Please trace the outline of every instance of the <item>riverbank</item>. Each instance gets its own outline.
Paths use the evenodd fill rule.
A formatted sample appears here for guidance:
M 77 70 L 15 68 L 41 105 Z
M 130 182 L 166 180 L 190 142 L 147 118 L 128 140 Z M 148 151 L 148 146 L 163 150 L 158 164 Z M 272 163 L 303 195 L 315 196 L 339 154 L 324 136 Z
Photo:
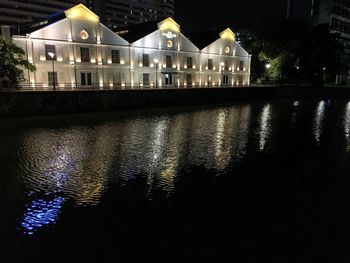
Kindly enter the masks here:
M 213 104 L 226 103 L 237 101 L 264 99 L 301 98 L 343 98 L 350 97 L 350 88 L 338 87 L 332 87 L 312 88 L 307 86 L 297 87 L 284 86 L 280 87 L 276 86 L 272 87 L 211 88 L 191 89 L 138 90 L 109 90 L 87 91 L 68 91 L 46 92 L 0 92 L 0 117 L 15 116 L 45 115 L 71 113 L 99 112 L 158 107 Z

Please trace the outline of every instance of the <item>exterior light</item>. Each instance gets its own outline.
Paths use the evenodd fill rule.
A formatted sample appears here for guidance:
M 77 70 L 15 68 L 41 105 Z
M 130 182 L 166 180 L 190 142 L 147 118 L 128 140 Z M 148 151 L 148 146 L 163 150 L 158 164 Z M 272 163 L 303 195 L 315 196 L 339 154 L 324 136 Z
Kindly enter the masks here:
M 265 66 L 266 69 L 270 69 L 271 68 L 271 64 L 267 63 Z
M 53 82 L 53 91 L 57 90 L 56 89 L 56 83 L 55 74 L 54 63 L 55 53 L 51 52 L 48 52 L 48 54 L 52 61 L 52 66 Z

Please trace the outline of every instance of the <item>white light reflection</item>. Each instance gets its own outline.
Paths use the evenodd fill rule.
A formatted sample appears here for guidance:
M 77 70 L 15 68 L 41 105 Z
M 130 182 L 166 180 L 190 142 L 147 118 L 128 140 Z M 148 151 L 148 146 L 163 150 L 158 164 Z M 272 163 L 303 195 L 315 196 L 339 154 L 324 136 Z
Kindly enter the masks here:
M 272 114 L 271 110 L 271 106 L 272 105 L 268 104 L 263 107 L 260 117 L 259 126 L 260 124 L 259 135 L 259 145 L 261 152 L 265 148 L 268 137 L 269 138 L 271 131 L 271 118 L 272 118 L 271 114 Z
M 343 120 L 344 128 L 344 132 L 347 143 L 347 152 L 349 152 L 350 150 L 350 101 L 349 101 L 346 106 L 344 116 L 344 122 Z
M 322 133 L 322 129 L 324 117 L 325 111 L 325 103 L 324 101 L 320 101 L 318 104 L 317 109 L 316 108 L 313 124 L 313 128 L 314 136 L 316 140 L 319 144 L 320 141 L 320 138 Z
M 214 143 L 214 147 L 216 165 L 216 169 L 221 170 L 226 169 L 229 165 L 231 161 L 238 162 L 245 155 L 248 138 L 247 136 L 249 131 L 250 117 L 250 106 L 246 106 L 244 107 L 233 107 L 227 110 L 221 110 L 217 115 L 215 139 Z
M 225 127 L 226 111 L 222 110 L 221 110 L 218 115 L 217 121 L 216 124 L 215 145 L 215 155 L 216 163 L 217 163 L 219 167 L 221 163 L 225 156 L 229 156 L 229 149 L 225 149 L 224 146 Z
M 159 168 L 159 164 L 161 159 L 162 153 L 164 149 L 165 139 L 165 135 L 167 127 L 167 121 L 163 119 L 164 120 L 159 120 L 156 124 L 151 134 L 152 138 L 150 139 L 151 147 L 150 157 L 148 165 L 148 169 L 147 174 L 148 174 L 147 179 L 148 190 L 147 193 L 148 197 L 151 193 L 154 185 L 155 173 L 156 175 L 156 169 Z
M 164 167 L 160 173 L 160 180 L 159 185 L 165 192 L 171 193 L 174 189 L 174 181 L 177 174 L 177 170 L 179 165 L 180 158 L 186 139 L 185 135 L 186 130 L 184 126 L 185 126 L 185 117 L 182 115 L 178 115 L 172 124 L 169 133 L 168 142 L 168 146 L 166 150 L 164 160 L 161 162 L 164 163 Z

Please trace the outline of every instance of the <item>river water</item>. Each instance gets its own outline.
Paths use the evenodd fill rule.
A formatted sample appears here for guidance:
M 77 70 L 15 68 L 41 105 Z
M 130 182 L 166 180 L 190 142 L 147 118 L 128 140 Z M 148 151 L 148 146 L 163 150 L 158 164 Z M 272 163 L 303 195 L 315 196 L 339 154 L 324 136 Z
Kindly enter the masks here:
M 350 255 L 350 102 L 345 100 L 272 100 L 220 106 L 176 108 L 107 113 L 0 119 L 0 262 L 139 262 L 143 261 L 176 262 L 258 262 L 263 260 L 283 262 L 349 262 Z

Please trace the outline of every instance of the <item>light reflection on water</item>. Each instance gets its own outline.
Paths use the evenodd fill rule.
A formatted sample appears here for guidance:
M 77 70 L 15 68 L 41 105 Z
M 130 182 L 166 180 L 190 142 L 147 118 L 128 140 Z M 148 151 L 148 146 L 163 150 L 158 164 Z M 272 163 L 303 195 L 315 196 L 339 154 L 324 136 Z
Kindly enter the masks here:
M 268 102 L 263 108 L 260 117 L 259 124 L 260 122 L 259 137 L 259 144 L 261 152 L 263 150 L 264 150 L 267 141 L 270 135 L 271 131 L 271 121 L 272 115 L 271 106 Z
M 62 205 L 64 201 L 64 197 L 57 196 L 52 199 L 45 200 L 43 199 L 37 199 L 33 200 L 30 204 L 26 206 L 26 209 L 23 220 L 21 223 L 21 227 L 23 228 L 23 233 L 27 235 L 32 235 L 41 228 L 47 225 L 56 223 Z
M 323 129 L 323 123 L 325 112 L 325 107 L 326 105 L 324 101 L 323 100 L 319 102 L 317 107 L 315 113 L 313 124 L 313 128 L 314 136 L 316 140 L 319 144 L 320 141 L 320 139 Z
M 251 105 L 205 110 L 168 116 L 163 116 L 146 118 L 142 117 L 125 121 L 108 122 L 94 126 L 74 126 L 70 128 L 48 129 L 33 129 L 25 132 L 22 141 L 22 148 L 19 154 L 19 172 L 24 179 L 28 192 L 36 196 L 60 196 L 51 201 L 33 201 L 37 205 L 47 209 L 50 219 L 44 225 L 54 222 L 57 218 L 59 211 L 49 209 L 50 204 L 70 200 L 77 206 L 99 205 L 103 193 L 107 191 L 110 183 L 117 183 L 121 188 L 130 180 L 144 178 L 147 184 L 147 188 L 145 192 L 151 201 L 154 190 L 160 190 L 168 195 L 172 194 L 175 188 L 175 182 L 184 167 L 203 166 L 208 169 L 215 169 L 219 171 L 225 171 L 230 164 L 240 162 L 246 154 L 251 118 Z M 270 105 L 266 105 L 262 117 L 261 140 L 265 140 L 270 131 L 269 121 L 270 115 Z M 27 222 L 32 220 L 26 214 L 23 227 L 33 227 Z M 34 233 L 28 229 L 24 233 Z
M 347 143 L 347 151 L 349 151 L 350 149 L 350 103 L 349 101 L 346 105 L 345 111 L 344 114 L 344 119 L 343 123 L 344 127 L 344 132 Z

